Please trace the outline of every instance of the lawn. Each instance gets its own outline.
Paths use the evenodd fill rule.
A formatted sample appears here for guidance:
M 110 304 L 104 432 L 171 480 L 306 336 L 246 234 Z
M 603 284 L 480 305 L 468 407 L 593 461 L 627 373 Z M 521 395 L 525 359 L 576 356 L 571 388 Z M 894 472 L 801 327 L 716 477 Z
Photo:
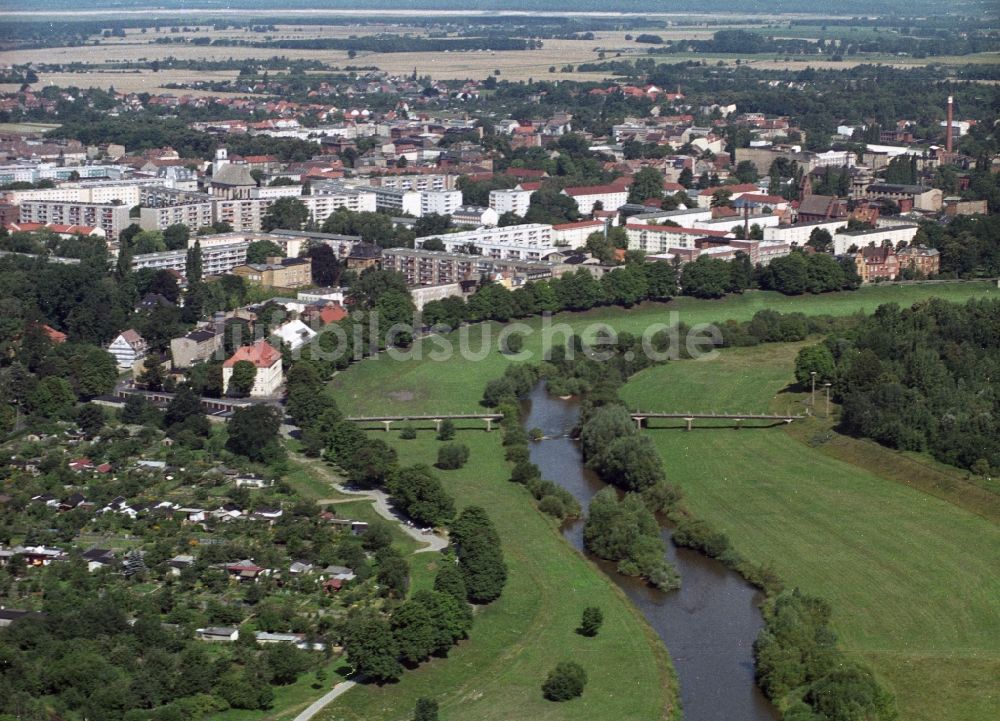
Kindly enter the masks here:
M 338 401 L 346 412 L 354 415 L 452 413 L 477 411 L 485 381 L 500 376 L 509 360 L 497 351 L 498 324 L 465 327 L 470 351 L 479 351 L 488 330 L 492 335 L 491 349 L 478 360 L 468 358 L 457 352 L 447 361 L 426 360 L 438 347 L 427 340 L 422 350 L 424 358 L 396 360 L 385 354 L 357 365 L 335 377 L 331 383 L 338 392 Z M 618 330 L 640 335 L 653 325 L 682 322 L 690 326 L 732 319 L 748 320 L 759 310 L 769 308 L 783 312 L 801 312 L 811 315 L 847 315 L 858 312 L 871 313 L 879 304 L 891 302 L 907 305 L 932 296 L 960 302 L 971 298 L 1000 292 L 989 283 L 961 283 L 871 286 L 855 291 L 812 296 L 786 296 L 773 292 L 756 291 L 712 301 L 682 297 L 666 303 L 648 303 L 629 309 L 608 306 L 581 313 L 563 313 L 552 318 L 550 336 L 557 338 L 571 332 L 580 333 L 597 324 L 610 323 Z M 533 332 L 525 338 L 525 350 L 532 360 L 539 360 L 545 319 L 534 318 L 524 322 Z M 457 351 L 460 346 L 459 332 L 446 337 Z
M 663 456 L 668 477 L 682 487 L 690 510 L 727 533 L 738 549 L 753 560 L 772 564 L 787 584 L 829 599 L 834 610 L 834 625 L 846 652 L 869 663 L 898 696 L 902 719 L 976 721 L 1000 716 L 1000 698 L 991 686 L 1000 675 L 1000 534 L 997 524 L 908 485 L 898 472 L 912 461 L 890 451 L 849 453 L 853 440 L 839 438 L 839 450 L 832 455 L 806 441 L 829 428 L 820 417 L 795 429 L 701 429 L 689 433 L 676 429 L 647 430 Z M 782 392 L 790 379 L 798 343 L 723 351 L 716 361 L 672 363 L 643 371 L 626 385 L 621 396 L 632 405 L 665 410 L 698 409 L 803 410 L 809 394 Z
M 665 717 L 676 690 L 665 648 L 614 584 L 566 543 L 553 523 L 537 511 L 524 489 L 509 482 L 498 432 L 488 434 L 481 430 L 460 431 L 457 439 L 471 447 L 471 461 L 464 470 L 437 472 L 460 505 L 479 504 L 487 509 L 502 538 L 510 575 L 502 599 L 479 611 L 469 640 L 452 650 L 448 658 L 435 660 L 405 674 L 399 683 L 383 687 L 359 687 L 348 692 L 318 717 L 330 721 L 400 721 L 410 719 L 416 699 L 423 696 L 439 699 L 442 721 L 505 721 L 514 717 L 536 721 L 608 719 L 646 721 Z M 543 700 L 539 687 L 548 671 L 558 661 L 571 659 L 585 666 L 590 679 L 583 698 L 560 704 Z M 421 431 L 416 440 L 402 441 L 395 432 L 386 436 L 397 449 L 402 463 L 433 463 L 439 443 L 431 431 Z M 584 606 L 599 605 L 606 618 L 598 638 L 588 639 L 574 633 Z M 437 556 L 418 554 L 415 558 L 414 587 L 429 586 Z

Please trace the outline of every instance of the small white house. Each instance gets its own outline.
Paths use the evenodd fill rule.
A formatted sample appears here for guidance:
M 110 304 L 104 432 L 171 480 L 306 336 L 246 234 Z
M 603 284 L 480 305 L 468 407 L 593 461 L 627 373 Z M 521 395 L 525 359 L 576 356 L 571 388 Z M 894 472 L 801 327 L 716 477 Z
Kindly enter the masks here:
M 225 627 L 205 627 L 196 629 L 196 639 L 212 642 L 236 642 L 239 638 L 239 631 L 237 628 Z
M 311 328 L 299 319 L 295 319 L 282 324 L 273 331 L 273 335 L 277 337 L 282 344 L 287 344 L 291 350 L 295 350 L 305 345 L 317 336 L 317 332 Z
M 133 329 L 129 329 L 119 334 L 108 346 L 108 352 L 114 357 L 119 368 L 131 368 L 138 362 L 143 360 L 146 356 L 148 348 L 145 340 Z

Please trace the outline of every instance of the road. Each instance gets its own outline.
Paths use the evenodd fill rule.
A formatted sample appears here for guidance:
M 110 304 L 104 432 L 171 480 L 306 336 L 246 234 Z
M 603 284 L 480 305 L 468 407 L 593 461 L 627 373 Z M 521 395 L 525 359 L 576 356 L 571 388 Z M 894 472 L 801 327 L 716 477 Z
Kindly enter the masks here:
M 414 553 L 437 552 L 443 551 L 448 545 L 448 539 L 432 532 L 425 533 L 410 525 L 395 512 L 391 506 L 388 494 L 383 491 L 376 489 L 355 490 L 344 487 L 338 477 L 322 464 L 302 458 L 301 460 L 310 470 L 321 476 L 331 484 L 336 491 L 354 498 L 370 500 L 377 514 L 392 522 L 397 523 L 402 531 L 418 542 L 426 545 Z M 345 499 L 321 499 L 316 503 L 323 505 L 342 503 Z
M 357 682 L 348 680 L 340 683 L 335 686 L 328 692 L 311 704 L 294 719 L 294 721 L 309 721 L 318 713 L 330 703 L 338 697 L 355 686 Z

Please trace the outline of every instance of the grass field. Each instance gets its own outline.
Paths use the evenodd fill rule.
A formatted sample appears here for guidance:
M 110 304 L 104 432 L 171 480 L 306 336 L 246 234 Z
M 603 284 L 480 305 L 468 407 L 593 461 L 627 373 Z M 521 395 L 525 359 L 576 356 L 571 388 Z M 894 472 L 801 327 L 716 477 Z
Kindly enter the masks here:
M 984 721 L 1000 715 L 1000 698 L 994 684 L 1000 673 L 1000 532 L 995 523 L 905 485 L 906 478 L 891 477 L 900 466 L 900 456 L 891 452 L 851 454 L 850 438 L 836 455 L 827 454 L 779 428 L 764 430 L 647 430 L 663 456 L 668 477 L 682 487 L 691 510 L 728 534 L 738 549 L 753 560 L 772 564 L 787 584 L 829 599 L 834 610 L 834 624 L 846 653 L 869 663 L 898 696 L 902 718 L 917 720 Z M 715 362 L 677 362 L 643 371 L 625 386 L 622 395 L 627 402 L 665 410 L 692 408 L 802 409 L 808 394 L 784 393 L 800 343 L 723 351 Z
M 471 460 L 464 470 L 436 472 L 461 506 L 475 503 L 486 508 L 502 536 L 509 577 L 502 599 L 479 611 L 469 640 L 452 650 L 448 658 L 435 660 L 405 674 L 399 683 L 381 687 L 358 687 L 345 694 L 318 717 L 329 721 L 402 721 L 410 719 L 416 699 L 423 696 L 439 699 L 442 721 L 505 721 L 512 718 L 540 721 L 608 719 L 647 721 L 664 718 L 677 691 L 665 649 L 638 613 L 611 582 L 566 543 L 553 523 L 538 512 L 522 487 L 509 483 L 498 432 L 460 431 L 457 438 L 471 447 Z M 549 703 L 541 697 L 540 684 L 556 662 L 573 659 L 585 666 L 590 679 L 583 698 L 563 704 Z M 438 445 L 431 431 L 421 431 L 416 440 L 401 441 L 396 433 L 378 435 L 393 442 L 403 464 L 434 462 Z M 606 619 L 598 637 L 589 640 L 573 632 L 586 605 L 599 605 Z M 429 586 L 439 557 L 434 553 L 415 556 L 414 587 Z
M 629 309 L 610 307 L 574 314 L 560 314 L 552 319 L 552 326 L 564 324 L 569 332 L 584 332 L 589 326 L 608 322 L 618 330 L 640 335 L 653 324 L 681 322 L 692 325 L 729 319 L 748 320 L 759 310 L 769 308 L 783 312 L 801 312 L 811 315 L 847 315 L 858 312 L 872 312 L 881 303 L 892 302 L 907 305 L 932 296 L 959 302 L 975 297 L 1000 293 L 990 283 L 949 283 L 951 284 L 874 286 L 851 292 L 791 297 L 772 292 L 752 292 L 711 301 L 682 297 L 665 304 L 651 303 Z M 336 376 L 332 382 L 344 407 L 359 415 L 464 412 L 476 411 L 486 381 L 501 375 L 509 360 L 498 352 L 496 336 L 499 326 L 492 325 L 493 350 L 481 360 L 469 360 L 459 354 L 447 361 L 393 360 L 384 354 L 375 359 L 365 361 Z M 537 331 L 525 338 L 525 349 L 535 361 L 541 356 L 543 320 L 536 318 L 527 322 L 527 326 Z M 487 332 L 487 325 L 467 326 L 470 349 L 478 351 Z M 424 346 L 424 356 L 434 350 L 435 346 L 429 343 Z M 460 346 L 456 333 L 449 337 L 456 349 Z

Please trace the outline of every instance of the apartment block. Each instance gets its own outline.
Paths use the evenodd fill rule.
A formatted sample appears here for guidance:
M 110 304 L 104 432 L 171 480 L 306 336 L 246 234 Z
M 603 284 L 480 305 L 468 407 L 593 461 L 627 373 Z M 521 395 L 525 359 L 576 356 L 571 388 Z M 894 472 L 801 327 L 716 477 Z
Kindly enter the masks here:
M 415 286 L 455 283 L 464 280 L 476 280 L 484 274 L 503 274 L 533 280 L 549 277 L 560 272 L 564 266 L 551 262 L 493 258 L 487 256 L 403 248 L 382 249 L 382 269 L 397 271 L 403 274 L 408 285 Z
M 499 216 L 509 212 L 522 217 L 528 212 L 532 192 L 527 190 L 508 189 L 490 190 L 489 197 L 489 206 L 495 210 Z
M 130 205 L 108 203 L 86 203 L 34 200 L 22 202 L 20 209 L 20 223 L 37 223 L 61 225 L 75 225 L 97 227 L 104 230 L 109 241 L 117 240 L 121 231 L 128 227 L 130 223 L 129 213 Z
M 473 230 L 436 236 L 443 242 L 446 252 L 453 252 L 474 247 L 481 255 L 496 259 L 519 260 L 544 260 L 559 253 L 554 240 L 551 225 L 543 224 L 521 224 L 504 227 L 484 227 Z M 430 237 L 415 239 L 415 247 L 420 248 Z

